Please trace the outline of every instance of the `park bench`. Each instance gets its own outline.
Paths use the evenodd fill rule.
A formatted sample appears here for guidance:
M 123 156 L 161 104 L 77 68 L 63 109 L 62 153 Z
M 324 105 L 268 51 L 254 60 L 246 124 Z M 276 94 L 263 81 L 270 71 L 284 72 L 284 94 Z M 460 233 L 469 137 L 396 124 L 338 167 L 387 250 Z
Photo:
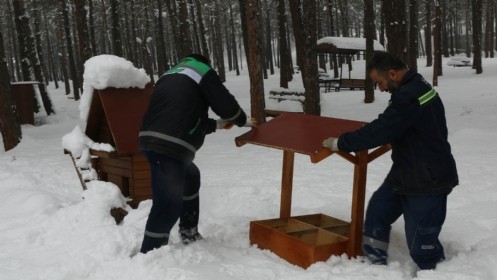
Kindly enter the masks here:
M 305 99 L 304 92 L 294 91 L 282 91 L 273 90 L 269 91 L 269 99 L 276 100 L 278 103 L 284 101 L 288 101 L 299 102 L 301 106 L 300 106 L 303 111 L 303 107 Z M 266 108 L 265 113 L 267 117 L 274 117 L 278 116 L 282 113 L 284 113 L 288 111 L 277 109 L 270 109 Z
M 324 88 L 325 93 L 326 92 L 331 92 L 332 87 L 333 88 L 336 88 L 339 83 L 339 81 L 338 79 L 328 78 L 321 78 L 317 81 L 319 81 L 319 89 Z
M 335 89 L 336 92 L 339 92 L 341 88 L 348 88 L 351 90 L 360 89 L 364 90 L 365 86 L 365 79 L 341 79 L 340 78 L 339 83 L 336 84 Z

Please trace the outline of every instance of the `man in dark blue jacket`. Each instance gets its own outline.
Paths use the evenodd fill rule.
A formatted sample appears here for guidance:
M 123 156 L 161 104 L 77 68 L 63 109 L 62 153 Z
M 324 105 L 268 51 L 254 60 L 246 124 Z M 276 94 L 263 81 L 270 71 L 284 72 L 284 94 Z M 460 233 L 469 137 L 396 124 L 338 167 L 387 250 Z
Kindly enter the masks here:
M 363 253 L 372 263 L 386 264 L 391 225 L 402 215 L 404 216 L 406 237 L 411 257 L 421 269 L 434 269 L 438 263 L 445 258 L 443 247 L 438 238 L 446 216 L 446 208 L 447 196 L 458 183 L 456 164 L 451 152 L 451 148 L 447 138 L 448 134 L 444 107 L 438 94 L 424 78 L 413 69 L 408 69 L 403 62 L 387 53 L 379 52 L 368 62 L 367 71 L 381 91 L 387 91 L 392 94 L 389 106 L 376 119 L 354 132 L 345 133 L 338 138 L 328 138 L 322 145 L 334 151 L 355 152 L 372 148 L 390 143 L 392 150 L 391 156 L 393 163 L 391 169 L 382 185 L 373 194 L 369 202 L 365 218 L 363 242 Z
M 147 110 L 144 115 L 139 136 L 140 148 L 150 164 L 152 184 L 153 204 L 147 222 L 141 252 L 145 253 L 168 243 L 170 231 L 179 218 L 180 236 L 183 243 L 187 244 L 202 238 L 198 231 L 199 205 L 200 171 L 193 162 L 196 151 L 200 149 L 206 135 L 213 132 L 217 129 L 229 128 L 234 124 L 241 127 L 247 124 L 247 117 L 235 99 L 221 81 L 217 73 L 211 68 L 208 58 L 198 54 L 192 54 L 182 60 L 160 77 L 156 84 Z M 217 121 L 208 117 L 209 108 L 221 118 Z

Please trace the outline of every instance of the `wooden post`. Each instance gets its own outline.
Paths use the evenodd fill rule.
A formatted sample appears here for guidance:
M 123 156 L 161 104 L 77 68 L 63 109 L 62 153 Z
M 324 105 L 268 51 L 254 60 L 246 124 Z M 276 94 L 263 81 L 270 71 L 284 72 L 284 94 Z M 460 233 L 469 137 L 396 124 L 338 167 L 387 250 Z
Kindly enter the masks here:
M 281 195 L 280 218 L 287 218 L 291 216 L 292 189 L 293 183 L 294 158 L 294 152 L 290 151 L 284 150 L 283 155 L 282 181 Z
M 362 254 L 362 233 L 364 217 L 365 190 L 366 186 L 368 157 L 368 150 L 356 152 L 357 162 L 354 166 L 354 174 L 351 217 L 350 231 L 348 253 L 349 257 L 355 257 Z

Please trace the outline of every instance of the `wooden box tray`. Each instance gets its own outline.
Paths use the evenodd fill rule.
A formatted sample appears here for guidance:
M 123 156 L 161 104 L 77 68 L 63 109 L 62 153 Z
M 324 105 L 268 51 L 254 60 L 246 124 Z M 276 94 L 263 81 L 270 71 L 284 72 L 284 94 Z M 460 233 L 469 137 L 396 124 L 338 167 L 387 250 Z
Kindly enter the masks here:
M 270 250 L 282 258 L 293 264 L 306 268 L 318 261 L 325 261 L 332 255 L 340 255 L 346 252 L 348 241 L 348 235 L 350 227 L 350 223 L 322 214 L 308 215 L 256 221 L 250 222 L 250 243 L 258 245 L 259 248 Z

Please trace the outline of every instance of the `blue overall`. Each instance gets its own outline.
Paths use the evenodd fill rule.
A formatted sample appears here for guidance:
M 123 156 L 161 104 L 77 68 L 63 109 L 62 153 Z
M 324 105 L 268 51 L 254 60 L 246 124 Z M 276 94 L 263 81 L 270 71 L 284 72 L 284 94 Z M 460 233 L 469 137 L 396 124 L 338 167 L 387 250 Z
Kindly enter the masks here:
M 375 191 L 369 202 L 366 214 L 364 227 L 363 246 L 363 252 L 373 263 L 380 264 L 386 264 L 388 255 L 387 253 L 391 226 L 402 214 L 404 217 L 406 239 L 410 254 L 415 263 L 422 269 L 434 269 L 437 263 L 445 259 L 443 247 L 438 238 L 446 216 L 446 212 L 447 194 L 413 195 L 395 194 L 387 183 L 383 183 L 378 190 Z
M 196 165 L 192 162 L 188 163 L 160 154 L 148 151 L 142 151 L 149 162 L 151 170 L 153 198 L 153 204 L 147 221 L 143 243 L 140 251 L 144 253 L 167 244 L 169 239 L 170 230 L 180 218 L 180 228 L 185 229 L 190 229 L 197 226 L 199 217 L 199 202 L 200 172 Z

